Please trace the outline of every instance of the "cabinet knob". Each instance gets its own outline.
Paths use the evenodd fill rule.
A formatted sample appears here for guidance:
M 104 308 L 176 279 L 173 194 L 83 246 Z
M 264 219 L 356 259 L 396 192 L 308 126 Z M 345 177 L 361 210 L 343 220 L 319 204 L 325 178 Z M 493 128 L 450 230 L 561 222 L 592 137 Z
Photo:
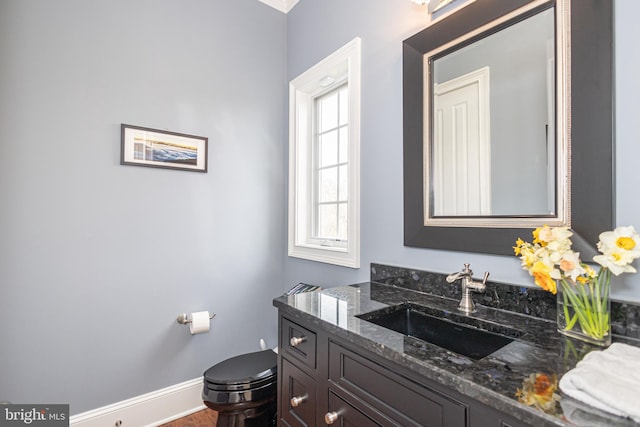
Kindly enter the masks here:
M 305 395 L 303 396 L 295 396 L 291 398 L 290 403 L 292 407 L 297 407 L 307 399 L 307 396 Z
M 324 419 L 326 424 L 329 425 L 333 424 L 338 419 L 339 415 L 337 412 L 329 412 L 325 414 Z
M 292 337 L 290 340 L 290 344 L 292 347 L 296 347 L 297 346 L 305 341 L 306 341 L 306 337 L 304 336 L 300 337 Z

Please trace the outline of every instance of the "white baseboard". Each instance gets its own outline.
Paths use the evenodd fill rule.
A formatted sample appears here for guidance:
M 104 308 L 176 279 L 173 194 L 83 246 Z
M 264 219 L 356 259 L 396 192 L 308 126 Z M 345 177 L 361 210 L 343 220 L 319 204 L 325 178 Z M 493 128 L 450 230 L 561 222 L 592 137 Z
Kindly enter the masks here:
M 206 408 L 202 400 L 202 391 L 203 381 L 201 377 L 159 390 L 79 414 L 70 417 L 70 427 L 114 427 L 118 425 L 125 427 L 155 427 Z

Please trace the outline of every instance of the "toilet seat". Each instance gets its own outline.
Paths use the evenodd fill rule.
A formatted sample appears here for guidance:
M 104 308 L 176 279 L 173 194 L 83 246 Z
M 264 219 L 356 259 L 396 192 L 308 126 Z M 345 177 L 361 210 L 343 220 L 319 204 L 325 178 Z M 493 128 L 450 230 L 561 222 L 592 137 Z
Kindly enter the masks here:
M 254 401 L 258 401 L 273 395 L 277 385 L 277 356 L 272 350 L 265 350 L 232 357 L 217 364 L 206 370 L 204 374 L 203 401 L 214 403 L 236 403 Z

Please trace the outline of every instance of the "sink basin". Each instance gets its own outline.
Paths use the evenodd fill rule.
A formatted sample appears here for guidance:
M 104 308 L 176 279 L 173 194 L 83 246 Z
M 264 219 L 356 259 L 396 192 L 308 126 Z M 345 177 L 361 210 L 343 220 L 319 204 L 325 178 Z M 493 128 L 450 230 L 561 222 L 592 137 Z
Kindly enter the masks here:
M 477 319 L 471 319 L 481 327 L 486 326 L 490 331 L 469 325 L 463 324 L 434 316 L 441 314 L 459 321 L 463 320 L 463 316 L 455 315 L 409 303 L 398 305 L 359 315 L 359 318 L 405 335 L 419 339 L 468 357 L 475 360 L 481 359 L 491 354 L 510 343 L 514 339 L 524 334 L 520 331 Z

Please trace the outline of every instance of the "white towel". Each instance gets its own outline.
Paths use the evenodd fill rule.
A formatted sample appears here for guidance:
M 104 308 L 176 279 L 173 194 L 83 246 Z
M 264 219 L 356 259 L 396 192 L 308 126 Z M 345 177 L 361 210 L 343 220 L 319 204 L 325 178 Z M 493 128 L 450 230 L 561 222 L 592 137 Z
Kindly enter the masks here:
M 586 405 L 583 403 L 564 395 L 560 401 L 563 417 L 571 425 L 583 427 L 609 427 L 613 426 L 620 427 L 638 427 L 638 423 L 629 418 L 622 418 L 607 412 L 602 411 L 591 406 Z
M 607 350 L 589 352 L 576 366 L 562 377 L 559 383 L 560 389 L 567 395 L 604 411 L 620 416 L 632 418 L 635 422 L 640 422 L 640 348 L 620 343 L 614 343 Z

